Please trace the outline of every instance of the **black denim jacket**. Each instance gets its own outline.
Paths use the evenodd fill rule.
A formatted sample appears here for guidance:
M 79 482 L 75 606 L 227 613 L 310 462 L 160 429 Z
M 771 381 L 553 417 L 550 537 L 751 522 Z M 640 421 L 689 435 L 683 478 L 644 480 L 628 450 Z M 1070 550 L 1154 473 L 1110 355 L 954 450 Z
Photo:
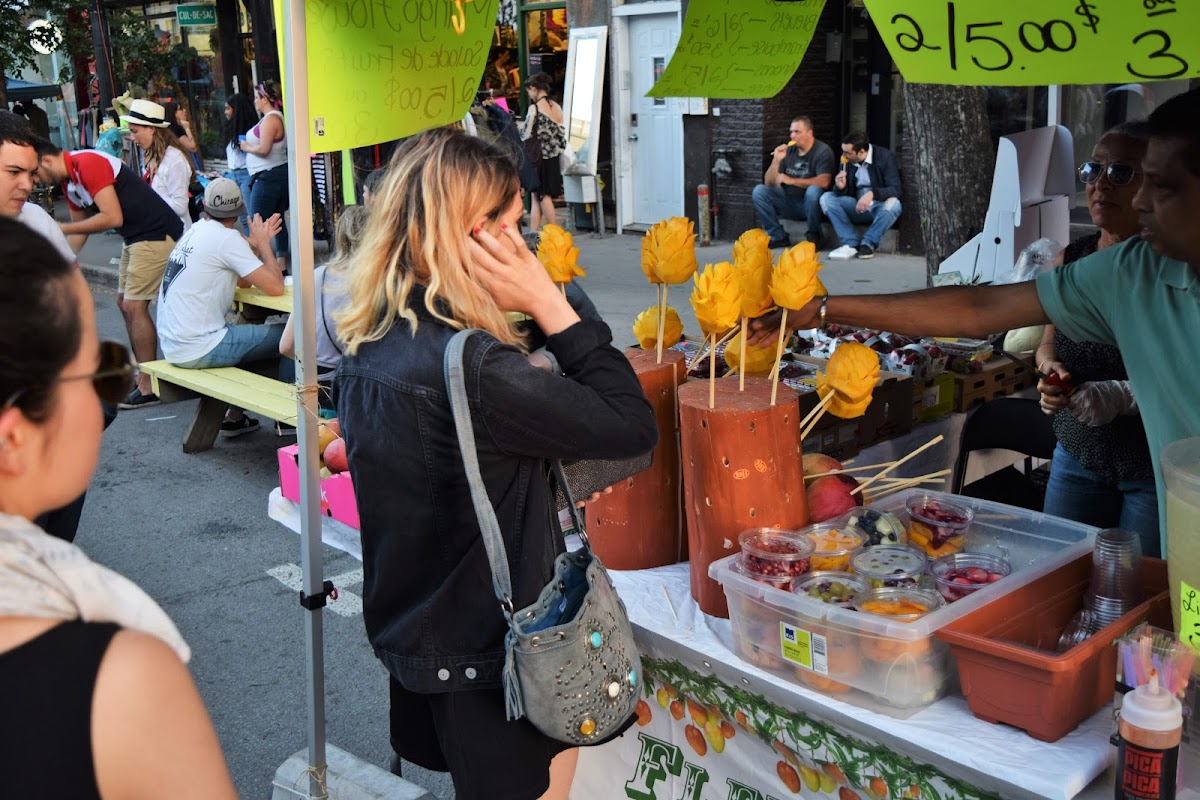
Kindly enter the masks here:
M 342 358 L 336 380 L 338 411 L 359 507 L 363 548 L 365 625 L 374 650 L 390 672 L 409 690 L 429 693 L 499 686 L 506 626 L 492 588 L 491 575 L 471 501 L 443 376 L 443 351 L 455 331 L 427 313 L 418 292 L 411 301 L 420 321 L 414 338 L 409 325 L 400 321 L 380 340 L 362 345 L 356 355 Z M 520 351 L 482 333 L 470 338 L 464 356 L 465 377 L 482 475 L 505 538 L 517 609 L 533 602 L 552 574 L 554 560 L 563 550 L 563 540 L 553 507 L 548 459 L 626 458 L 650 451 L 658 440 L 655 417 L 626 358 L 611 346 L 611 332 L 603 322 L 585 320 L 548 339 L 546 345 L 558 360 L 566 377 L 531 367 Z

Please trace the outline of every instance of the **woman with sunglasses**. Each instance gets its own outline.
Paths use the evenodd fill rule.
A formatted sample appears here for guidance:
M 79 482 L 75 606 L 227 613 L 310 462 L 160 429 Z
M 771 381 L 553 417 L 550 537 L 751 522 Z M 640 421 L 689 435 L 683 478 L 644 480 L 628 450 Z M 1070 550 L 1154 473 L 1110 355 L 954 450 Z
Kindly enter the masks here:
M 1048 325 L 1036 354 L 1038 369 L 1045 377 L 1037 384 L 1044 413 L 1052 415 L 1058 442 L 1053 459 L 1044 512 L 1104 528 L 1117 526 L 1140 534 L 1144 554 L 1158 556 L 1160 548 L 1156 489 L 1147 439 L 1119 350 L 1111 345 L 1072 341 Z M 1127 123 L 1107 131 L 1096 144 L 1090 159 L 1079 168 L 1091 217 L 1099 231 L 1074 240 L 1063 254 L 1067 264 L 1141 233 L 1140 213 L 1132 203 L 1142 182 L 1141 165 L 1148 139 L 1144 123 Z
M 349 301 L 337 320 L 344 351 L 336 379 L 337 405 L 361 513 L 364 571 L 364 619 L 372 646 L 391 674 L 392 748 L 404 759 L 451 775 L 458 800 L 565 800 L 574 773 L 576 750 L 543 734 L 525 718 L 508 721 L 501 682 L 506 624 L 497 602 L 449 406 L 443 363 L 447 342 L 462 328 L 483 329 L 468 341 L 463 361 L 481 471 L 499 520 L 511 563 L 517 608 L 533 602 L 553 574 L 553 561 L 565 549 L 549 479 L 548 459 L 629 458 L 652 448 L 657 434 L 654 415 L 626 358 L 611 345 L 611 332 L 602 321 L 582 320 L 516 232 L 523 213 L 517 167 L 506 147 L 457 131 L 442 129 L 407 139 L 397 150 L 375 200 L 349 275 Z M 508 312 L 528 314 L 544 334 L 562 372 L 540 369 L 527 359 L 529 342 Z
M 288 171 L 288 157 L 280 88 L 276 82 L 267 80 L 257 85 L 254 96 L 254 107 L 261 119 L 246 131 L 244 140 L 240 141 L 239 147 L 246 155 L 246 167 L 249 174 L 249 194 L 246 199 L 247 219 L 253 219 L 256 214 L 265 220 L 276 214 L 282 219 L 289 206 Z M 286 257 L 289 247 L 286 227 L 282 227 L 273 241 L 276 257 Z
M 84 492 L 96 466 L 103 426 L 102 401 L 116 403 L 131 389 L 133 365 L 124 346 L 98 340 L 93 302 L 84 277 L 35 232 L 11 220 L 0 220 L 0 341 L 21 344 L 0 350 L 0 712 L 5 794 L 14 797 L 126 798 L 236 798 L 210 719 L 183 663 L 191 653 L 167 615 L 132 582 L 91 561 L 73 545 L 51 537 L 31 522 L 41 513 L 63 505 Z

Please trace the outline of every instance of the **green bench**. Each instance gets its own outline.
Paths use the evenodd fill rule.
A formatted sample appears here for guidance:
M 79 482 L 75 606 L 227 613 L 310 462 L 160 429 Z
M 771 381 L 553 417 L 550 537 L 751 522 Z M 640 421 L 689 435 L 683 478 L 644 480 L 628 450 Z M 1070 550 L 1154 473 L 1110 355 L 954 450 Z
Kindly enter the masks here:
M 196 414 L 183 440 L 183 452 L 194 453 L 212 448 L 228 407 L 235 406 L 253 414 L 293 426 L 297 425 L 297 390 L 295 386 L 239 367 L 196 369 L 181 368 L 163 360 L 140 363 L 139 369 L 152 378 L 153 390 L 164 404 L 200 398 Z

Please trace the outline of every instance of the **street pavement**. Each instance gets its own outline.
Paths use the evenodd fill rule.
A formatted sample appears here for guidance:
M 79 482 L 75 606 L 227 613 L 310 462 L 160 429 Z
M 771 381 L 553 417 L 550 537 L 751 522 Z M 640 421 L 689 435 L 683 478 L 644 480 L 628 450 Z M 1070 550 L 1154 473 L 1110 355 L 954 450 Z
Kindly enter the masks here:
M 304 614 L 295 591 L 286 584 L 300 564 L 299 537 L 266 516 L 267 496 L 278 483 L 276 449 L 296 440 L 277 437 L 267 424 L 257 433 L 218 442 L 211 451 L 186 455 L 180 445 L 195 408 L 194 401 L 122 412 L 106 433 L 99 466 L 83 512 L 77 543 L 88 555 L 134 580 L 163 605 L 194 649 L 191 670 L 212 716 L 239 793 L 244 798 L 269 798 L 276 768 L 306 744 Z M 361 564 L 343 553 L 325 547 L 324 577 L 333 577 L 344 593 L 338 613 L 325 613 L 328 741 L 371 763 L 385 767 L 389 760 L 386 673 L 372 654 L 353 600 L 361 594 Z M 639 269 L 640 241 L 636 235 L 596 238 L 585 232 L 576 238 L 588 276 L 580 281 L 613 329 L 617 345 L 632 344 L 631 325 L 636 314 L 654 302 L 654 292 Z M 829 262 L 822 276 L 832 293 L 887 293 L 925 286 L 924 259 L 883 254 L 869 261 Z M 80 255 L 96 300 L 101 337 L 126 342 L 124 326 L 114 300 L 120 241 L 114 234 L 93 235 Z M 404 776 L 444 800 L 454 797 L 448 777 L 407 766 Z M 690 334 L 698 335 L 686 285 L 672 288 L 671 299 Z M 729 259 L 729 243 L 699 250 L 701 264 Z

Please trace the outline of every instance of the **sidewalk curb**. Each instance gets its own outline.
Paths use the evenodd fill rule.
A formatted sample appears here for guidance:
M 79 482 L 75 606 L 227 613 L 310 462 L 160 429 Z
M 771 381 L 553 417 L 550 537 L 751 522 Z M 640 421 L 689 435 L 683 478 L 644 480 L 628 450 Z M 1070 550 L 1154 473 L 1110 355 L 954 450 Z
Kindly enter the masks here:
M 90 286 L 115 291 L 118 287 L 118 271 L 111 267 L 103 267 L 81 262 L 80 266 L 82 273 Z

